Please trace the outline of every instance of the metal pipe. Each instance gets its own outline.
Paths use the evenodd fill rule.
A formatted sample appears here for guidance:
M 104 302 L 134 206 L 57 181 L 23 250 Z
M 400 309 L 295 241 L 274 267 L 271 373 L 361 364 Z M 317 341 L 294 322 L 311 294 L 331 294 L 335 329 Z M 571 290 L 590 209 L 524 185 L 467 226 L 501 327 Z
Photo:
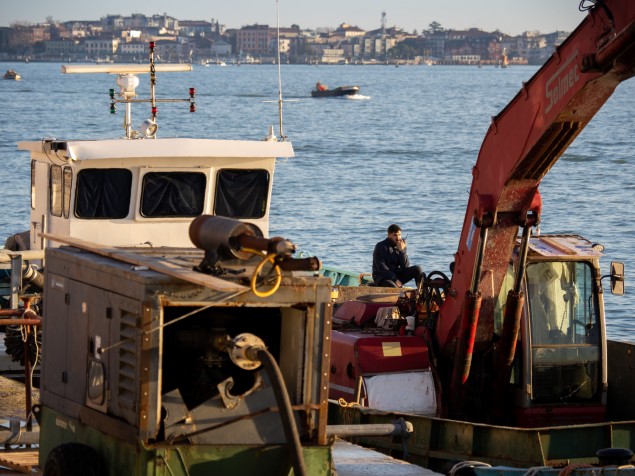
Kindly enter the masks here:
M 501 336 L 500 340 L 496 343 L 496 358 L 493 383 L 492 387 L 491 414 L 494 422 L 505 423 L 504 418 L 510 414 L 506 411 L 508 407 L 507 389 L 509 385 L 518 338 L 522 313 L 525 299 L 523 292 L 516 293 L 511 289 L 508 293 Z
M 467 291 L 461 318 L 460 327 L 456 347 L 452 377 L 450 384 L 450 410 L 455 417 L 462 399 L 463 391 L 462 385 L 467 381 L 471 367 L 472 356 L 478 320 L 482 298 L 480 294 L 475 295 Z
M 407 437 L 414 431 L 412 423 L 402 420 L 396 420 L 391 423 L 381 424 L 361 424 L 339 425 L 327 425 L 326 432 L 327 436 L 349 437 L 364 436 L 398 436 Z
M 23 284 L 26 283 L 32 285 L 40 290 L 43 290 L 45 282 L 43 274 L 37 270 L 32 264 L 27 264 L 23 265 L 22 278 Z
M 487 241 L 488 228 L 485 226 L 481 226 L 480 233 L 479 248 L 477 252 L 477 260 L 473 272 L 472 283 L 472 287 L 471 291 L 473 295 L 476 295 L 478 292 L 480 280 L 480 276 L 481 272 L 485 248 Z
M 516 293 L 512 290 L 509 290 L 507 298 L 503 326 L 501 333 L 501 338 L 496 345 L 497 349 L 497 364 L 499 369 L 508 368 L 510 369 L 514 359 L 515 352 L 524 302 L 524 292 Z M 508 382 L 510 377 L 502 379 Z
M 475 266 L 473 271 L 471 291 L 467 291 L 460 319 L 460 324 L 454 359 L 453 371 L 450 383 L 450 410 L 455 414 L 458 410 L 462 397 L 462 386 L 468 379 L 471 367 L 471 363 L 482 299 L 479 289 L 480 279 L 485 247 L 487 242 L 488 228 L 493 223 L 482 220 L 477 222 L 475 218 L 475 224 L 480 227 L 480 237 Z
M 16 251 L 4 249 L 0 249 L 0 263 L 8 263 L 11 259 L 11 255 L 16 254 L 20 255 L 24 261 L 35 260 L 40 260 L 44 259 L 44 254 L 43 250 L 32 250 Z
M 24 329 L 27 337 L 24 340 L 24 353 L 25 393 L 26 430 L 31 432 L 32 428 L 32 367 L 30 355 L 30 338 L 32 334 L 32 330 L 31 326 L 25 326 Z M 37 335 L 33 335 L 33 339 L 37 339 Z
M 469 294 L 466 298 L 458 339 L 457 348 L 457 353 L 455 361 L 454 370 L 461 384 L 466 382 L 470 372 L 471 362 L 482 299 L 480 293 L 476 295 Z M 453 375 L 453 381 L 455 376 Z
M 17 309 L 18 307 L 19 295 L 21 291 L 22 287 L 22 273 L 23 261 L 21 255 L 10 255 L 11 264 L 10 287 L 10 309 Z
M 6 446 L 39 445 L 39 429 L 35 429 L 34 431 L 27 431 L 21 426 L 21 422 L 13 418 L 10 422 L 10 428 L 0 427 L 0 444 L 6 447 Z
M 155 89 L 156 83 L 156 68 L 154 55 L 155 47 L 155 42 L 153 41 L 149 43 L 150 54 L 149 52 L 150 72 L 150 95 L 151 107 L 152 121 L 156 121 L 157 112 L 156 103 Z
M 308 257 L 310 258 L 288 259 L 280 262 L 279 265 L 282 270 L 289 271 L 301 270 L 310 271 L 317 271 L 321 269 L 321 262 L 318 258 L 314 257 Z
M 41 318 L 25 319 L 16 318 L 14 319 L 0 319 L 0 325 L 23 325 L 30 326 L 32 325 L 37 326 L 42 324 Z M 5 311 L 7 310 L 2 310 Z
M 523 228 L 523 234 L 522 236 L 518 270 L 516 276 L 515 275 L 514 290 L 513 288 L 515 294 L 519 294 L 521 290 L 521 286 L 526 266 L 529 239 L 531 235 L 531 226 L 526 224 Z
M 236 237 L 240 236 L 244 237 L 249 235 L 262 238 L 263 234 L 259 227 L 251 223 L 243 222 L 226 217 L 210 215 L 200 215 L 191 222 L 189 229 L 189 236 L 192 242 L 197 248 L 210 252 L 216 253 L 219 257 L 236 258 L 246 260 L 254 255 L 249 252 L 241 251 L 240 246 L 236 246 Z
M 24 306 L 26 307 L 19 309 L 0 309 L 0 325 L 41 325 L 42 317 L 36 314 L 36 312 L 30 308 L 31 298 L 23 296 Z M 7 316 L 7 319 L 2 317 Z
M 248 234 L 240 234 L 234 238 L 237 245 L 239 245 L 239 249 L 244 248 L 254 249 L 274 254 L 283 257 L 289 257 L 295 252 L 295 246 L 291 242 L 280 237 L 275 237 L 270 239 Z

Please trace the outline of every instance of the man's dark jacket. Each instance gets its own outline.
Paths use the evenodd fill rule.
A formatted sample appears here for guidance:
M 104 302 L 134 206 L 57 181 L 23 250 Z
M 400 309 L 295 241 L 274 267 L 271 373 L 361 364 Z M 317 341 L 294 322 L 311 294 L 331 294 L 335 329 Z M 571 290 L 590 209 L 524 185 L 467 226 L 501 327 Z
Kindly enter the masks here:
M 372 276 L 375 284 L 379 284 L 381 281 L 386 280 L 396 281 L 398 278 L 394 271 L 398 269 L 406 268 L 410 267 L 409 259 L 406 250 L 400 251 L 397 246 L 390 238 L 386 239 L 376 244 L 373 254 Z

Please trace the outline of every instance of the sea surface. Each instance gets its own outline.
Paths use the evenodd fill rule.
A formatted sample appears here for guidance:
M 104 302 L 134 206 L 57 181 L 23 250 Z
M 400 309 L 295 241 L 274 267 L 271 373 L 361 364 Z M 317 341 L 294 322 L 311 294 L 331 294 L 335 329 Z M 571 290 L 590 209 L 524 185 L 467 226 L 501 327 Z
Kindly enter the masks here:
M 471 171 L 491 119 L 513 98 L 538 67 L 514 66 L 506 69 L 469 66 L 333 66 L 283 65 L 281 69 L 283 104 L 283 132 L 294 145 L 295 157 L 279 160 L 276 169 L 269 235 L 286 237 L 331 266 L 369 273 L 373 248 L 391 222 L 400 224 L 407 239 L 411 262 L 423 265 L 425 271 L 439 270 L 446 272 L 457 248 L 471 181 Z M 609 337 L 635 342 L 635 284 L 628 278 L 635 275 L 635 180 L 635 79 L 621 84 L 611 98 L 543 180 L 540 186 L 543 202 L 541 233 L 577 233 L 606 246 L 602 272 L 608 274 L 610 260 L 624 261 L 626 268 L 626 296 L 605 295 Z M 110 115 L 108 90 L 116 87 L 114 75 L 63 75 L 56 63 L 1 63 L 1 69 L 15 68 L 23 77 L 22 81 L 0 81 L 0 158 L 2 162 L 0 239 L 29 228 L 29 153 L 17 151 L 17 142 L 26 140 L 116 138 L 123 135 L 123 107 L 116 115 Z M 191 115 L 185 103 L 159 104 L 159 136 L 257 140 L 265 137 L 271 124 L 279 135 L 278 94 L 278 67 L 273 65 L 195 66 L 193 73 L 159 74 L 156 89 L 158 98 L 188 98 L 188 87 L 197 88 L 197 112 Z M 361 95 L 355 98 L 312 99 L 309 92 L 318 80 L 330 86 L 360 85 Z M 149 116 L 149 105 L 142 104 L 133 109 L 133 123 L 140 123 Z M 148 98 L 149 78 L 142 74 L 138 93 Z

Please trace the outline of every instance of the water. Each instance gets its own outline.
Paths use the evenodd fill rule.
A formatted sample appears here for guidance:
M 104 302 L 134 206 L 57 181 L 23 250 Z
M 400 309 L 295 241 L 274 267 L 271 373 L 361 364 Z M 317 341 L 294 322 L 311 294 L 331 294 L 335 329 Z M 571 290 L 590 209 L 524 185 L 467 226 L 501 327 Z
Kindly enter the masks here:
M 493 68 L 425 66 L 284 66 L 281 71 L 285 103 L 283 129 L 294 145 L 296 157 L 277 164 L 271 213 L 271 234 L 287 237 L 332 266 L 363 272 L 369 272 L 373 245 L 384 237 L 387 224 L 398 222 L 408 236 L 410 259 L 428 271 L 436 269 L 446 272 L 457 247 L 471 181 L 471 172 L 491 117 L 501 110 L 538 68 L 534 67 Z M 606 246 L 603 274 L 612 259 L 626 262 L 627 294 L 623 296 L 605 295 L 609 336 L 624 340 L 635 340 L 635 294 L 629 294 L 628 276 L 635 267 L 635 226 L 630 208 L 635 201 L 633 146 L 635 97 L 635 81 L 624 82 L 542 182 L 543 212 L 541 228 L 542 233 L 577 233 Z M 29 227 L 29 155 L 16 149 L 16 142 L 52 136 L 61 139 L 120 137 L 123 114 L 109 115 L 108 89 L 114 87 L 114 79 L 107 75 L 61 75 L 59 64 L 4 64 L 3 69 L 14 68 L 24 77 L 22 82 L 0 81 L 0 101 L 3 111 L 0 152 L 5 171 L 1 176 L 3 215 L 0 225 L 0 239 Z M 189 85 L 197 88 L 197 114 L 188 114 L 187 104 L 159 104 L 159 135 L 232 139 L 262 139 L 271 123 L 278 129 L 277 103 L 278 86 L 276 66 L 195 67 L 194 73 L 158 75 L 157 96 L 186 98 Z M 317 80 L 331 86 L 360 84 L 363 97 L 356 99 L 313 99 L 308 95 Z M 148 78 L 142 75 L 139 93 L 147 98 Z M 143 105 L 136 108 L 135 123 L 145 119 Z

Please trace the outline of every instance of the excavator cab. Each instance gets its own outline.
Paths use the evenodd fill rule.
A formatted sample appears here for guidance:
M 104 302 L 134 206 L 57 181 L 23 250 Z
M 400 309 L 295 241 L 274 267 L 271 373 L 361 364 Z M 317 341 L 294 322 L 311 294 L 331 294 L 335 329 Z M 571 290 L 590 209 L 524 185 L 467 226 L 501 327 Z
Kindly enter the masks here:
M 548 426 L 603 421 L 605 417 L 607 383 L 605 337 L 605 327 L 599 265 L 600 253 L 583 237 L 571 235 L 531 237 L 524 278 L 523 289 L 526 297 L 514 364 L 510 382 L 513 395 L 515 423 L 521 426 Z M 514 265 L 510 265 L 500 293 L 501 304 L 513 280 Z M 496 319 L 498 328 L 501 320 Z

